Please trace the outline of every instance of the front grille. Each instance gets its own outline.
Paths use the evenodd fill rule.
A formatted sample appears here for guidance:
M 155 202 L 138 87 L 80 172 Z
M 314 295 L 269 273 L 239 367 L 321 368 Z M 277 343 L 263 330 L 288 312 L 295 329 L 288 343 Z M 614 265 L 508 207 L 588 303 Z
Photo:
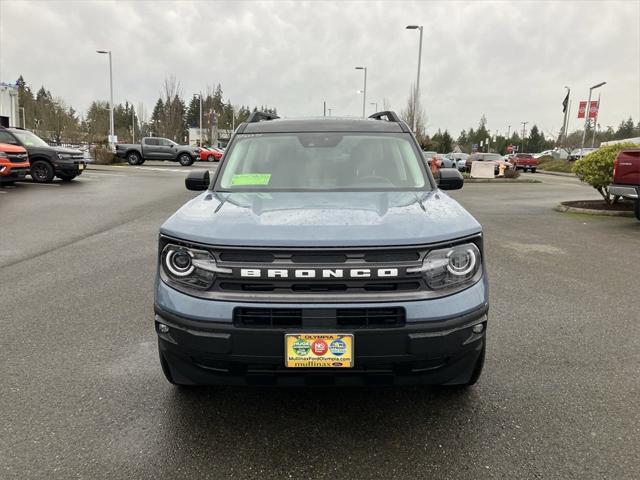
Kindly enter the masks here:
M 28 156 L 26 153 L 20 154 L 13 154 L 9 153 L 7 155 L 11 163 L 22 163 L 28 160 Z
M 406 317 L 405 310 L 400 307 L 371 308 L 312 309 L 263 308 L 237 307 L 233 314 L 234 324 L 239 327 L 262 328 L 296 328 L 300 329 L 337 328 L 347 328 L 352 329 L 369 328 L 399 327 L 404 325 Z
M 344 295 L 369 295 L 377 293 L 416 292 L 427 289 L 421 274 L 407 274 L 405 269 L 420 266 L 427 249 L 412 247 L 378 249 L 374 248 L 317 249 L 220 249 L 212 252 L 221 268 L 230 268 L 233 274 L 219 274 L 211 290 L 229 294 L 252 293 L 265 296 L 278 295 L 291 295 L 318 296 L 323 294 Z M 353 269 L 365 268 L 374 271 L 385 268 L 398 269 L 399 275 L 392 277 L 379 277 L 373 274 L 368 278 L 356 278 L 346 275 L 342 277 L 322 278 L 285 278 L 281 277 L 269 278 L 265 274 L 258 277 L 242 277 L 238 272 L 243 268 L 258 268 L 263 272 L 269 269 L 284 269 L 288 271 L 295 269 L 341 269 L 344 273 Z

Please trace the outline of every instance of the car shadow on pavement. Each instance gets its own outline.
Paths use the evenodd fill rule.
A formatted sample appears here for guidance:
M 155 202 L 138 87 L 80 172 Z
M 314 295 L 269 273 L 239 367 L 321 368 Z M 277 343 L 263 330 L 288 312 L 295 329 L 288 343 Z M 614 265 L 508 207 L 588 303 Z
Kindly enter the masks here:
M 483 431 L 477 410 L 479 392 L 476 387 L 466 391 L 446 388 L 365 388 L 351 389 L 334 387 L 305 389 L 239 388 L 218 388 L 175 389 L 166 398 L 165 410 L 172 414 L 171 428 L 166 431 L 168 443 L 180 448 L 171 451 L 174 456 L 183 451 L 199 452 L 217 465 L 229 463 L 256 472 L 262 470 L 272 475 L 297 473 L 299 478 L 314 477 L 317 473 L 312 465 L 340 465 L 340 478 L 367 478 L 359 469 L 388 469 L 389 460 L 421 462 L 433 455 L 441 455 L 446 446 L 447 452 L 475 450 L 480 439 L 471 432 Z M 301 462 L 296 462 L 292 456 L 298 457 Z M 412 444 L 419 438 L 419 445 Z M 406 443 L 411 438 L 412 446 Z

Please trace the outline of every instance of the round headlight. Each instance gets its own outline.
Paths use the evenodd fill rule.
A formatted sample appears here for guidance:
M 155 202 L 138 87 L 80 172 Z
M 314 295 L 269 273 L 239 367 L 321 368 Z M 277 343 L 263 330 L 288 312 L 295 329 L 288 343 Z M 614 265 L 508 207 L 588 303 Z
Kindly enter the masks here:
M 447 269 L 452 275 L 461 276 L 467 275 L 474 270 L 477 261 L 475 252 L 470 248 L 463 249 L 452 249 L 447 255 L 448 260 Z
M 194 270 L 195 268 L 192 262 L 192 255 L 188 250 L 180 249 L 178 250 L 169 250 L 165 257 L 165 266 L 172 274 L 178 277 L 182 277 L 190 275 Z

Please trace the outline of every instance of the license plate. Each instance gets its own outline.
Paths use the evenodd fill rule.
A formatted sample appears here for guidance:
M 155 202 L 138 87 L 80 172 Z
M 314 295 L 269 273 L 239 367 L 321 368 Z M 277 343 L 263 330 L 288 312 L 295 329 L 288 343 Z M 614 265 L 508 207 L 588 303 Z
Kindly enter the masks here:
M 78 167 L 79 170 L 83 170 L 84 168 L 84 164 L 79 164 Z
M 285 364 L 287 368 L 353 368 L 353 334 L 306 333 L 285 334 Z

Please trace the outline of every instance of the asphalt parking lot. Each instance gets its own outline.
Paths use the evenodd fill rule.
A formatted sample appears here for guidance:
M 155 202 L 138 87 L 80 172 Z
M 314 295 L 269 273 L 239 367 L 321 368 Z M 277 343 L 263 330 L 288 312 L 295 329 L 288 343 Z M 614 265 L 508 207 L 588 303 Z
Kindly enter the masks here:
M 158 364 L 152 311 L 157 232 L 161 223 L 195 193 L 184 190 L 184 167 L 143 166 L 90 169 L 71 184 L 38 185 L 27 183 L 0 189 L 0 309 L 2 385 L 0 392 L 0 479 L 189 478 L 433 478 L 444 479 L 513 478 L 640 479 L 640 301 L 637 278 L 640 261 L 640 223 L 631 218 L 599 217 L 557 213 L 551 209 L 561 200 L 597 198 L 597 192 L 573 179 L 536 174 L 541 184 L 469 184 L 453 195 L 484 224 L 491 288 L 490 336 L 485 371 L 478 385 L 466 394 L 438 389 L 321 390 L 205 389 L 181 393 L 166 382 Z

